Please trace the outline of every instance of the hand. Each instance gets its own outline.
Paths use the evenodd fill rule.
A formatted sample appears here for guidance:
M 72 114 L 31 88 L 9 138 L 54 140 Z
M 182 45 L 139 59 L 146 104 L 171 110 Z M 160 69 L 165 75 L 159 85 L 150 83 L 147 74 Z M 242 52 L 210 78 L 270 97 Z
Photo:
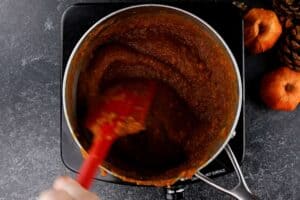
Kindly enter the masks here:
M 54 181 L 53 188 L 50 189 L 41 193 L 39 200 L 100 200 L 98 196 L 95 194 L 88 191 L 80 186 L 76 181 L 69 177 L 59 177 Z

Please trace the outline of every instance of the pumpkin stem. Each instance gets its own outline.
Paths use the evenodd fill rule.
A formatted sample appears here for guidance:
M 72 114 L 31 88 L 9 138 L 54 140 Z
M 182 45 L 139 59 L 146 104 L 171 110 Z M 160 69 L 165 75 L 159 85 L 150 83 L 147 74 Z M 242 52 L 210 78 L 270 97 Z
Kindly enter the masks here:
M 288 83 L 285 85 L 285 90 L 288 92 L 290 92 L 294 90 L 294 86 L 292 84 Z

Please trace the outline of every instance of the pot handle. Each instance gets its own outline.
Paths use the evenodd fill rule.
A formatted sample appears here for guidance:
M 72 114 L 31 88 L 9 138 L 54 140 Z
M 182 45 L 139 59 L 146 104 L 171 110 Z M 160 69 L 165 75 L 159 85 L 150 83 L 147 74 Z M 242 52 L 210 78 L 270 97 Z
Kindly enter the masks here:
M 177 186 L 172 186 L 168 188 L 165 188 L 166 200 L 182 200 L 186 199 L 184 197 L 184 193 L 185 189 L 184 186 L 179 185 Z
M 239 200 L 258 200 L 258 197 L 253 194 L 248 187 L 241 170 L 238 162 L 232 150 L 229 145 L 228 143 L 225 148 L 225 150 L 232 163 L 238 178 L 239 182 L 233 189 L 229 190 L 222 187 L 214 183 L 212 179 L 209 178 L 204 175 L 199 171 L 195 174 L 196 177 L 215 188 Z

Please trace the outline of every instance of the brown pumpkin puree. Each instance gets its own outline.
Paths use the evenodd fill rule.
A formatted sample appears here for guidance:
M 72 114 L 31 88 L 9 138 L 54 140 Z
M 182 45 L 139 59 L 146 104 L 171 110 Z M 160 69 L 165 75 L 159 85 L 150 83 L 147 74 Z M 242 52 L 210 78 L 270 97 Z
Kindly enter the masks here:
M 140 13 L 134 13 L 120 17 L 121 19 L 111 19 L 104 23 L 98 38 L 99 49 L 94 54 L 91 64 L 81 73 L 78 85 L 78 113 L 83 117 L 91 99 L 96 96 L 112 82 L 122 82 L 132 78 L 141 80 L 146 79 L 152 79 L 157 80 L 159 87 L 147 120 L 146 129 L 139 134 L 122 138 L 114 144 L 106 161 L 103 166 L 124 180 L 144 185 L 164 186 L 173 184 L 179 178 L 189 178 L 195 173 L 196 169 L 208 161 L 220 147 L 229 134 L 236 112 L 237 99 L 237 82 L 232 62 L 225 50 L 205 28 L 198 24 L 192 19 L 166 11 L 156 12 L 146 12 Z

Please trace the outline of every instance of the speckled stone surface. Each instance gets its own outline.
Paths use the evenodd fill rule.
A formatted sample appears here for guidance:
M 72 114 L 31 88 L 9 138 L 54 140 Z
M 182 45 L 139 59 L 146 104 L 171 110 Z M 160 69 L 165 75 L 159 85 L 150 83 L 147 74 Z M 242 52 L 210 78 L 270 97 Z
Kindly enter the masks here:
M 0 156 L 0 200 L 36 199 L 40 191 L 49 187 L 56 176 L 61 175 L 72 175 L 61 162 L 59 140 L 60 94 L 61 47 L 60 38 L 60 21 L 63 11 L 70 5 L 79 1 L 71 0 L 0 0 Z M 283 200 L 300 200 L 300 164 L 299 160 L 300 150 L 300 108 L 294 112 L 288 113 L 268 110 L 260 101 L 257 94 L 259 81 L 263 73 L 270 70 L 278 65 L 275 61 L 274 51 L 260 56 L 252 56 L 246 55 L 246 128 L 247 139 L 246 154 L 242 169 L 251 189 L 262 199 Z M 93 191 L 99 194 L 102 200 L 153 200 L 164 199 L 163 190 L 157 188 L 131 187 L 98 182 L 93 186 Z M 229 199 L 219 192 L 202 183 L 189 186 L 186 190 L 186 199 L 208 199 L 212 200 Z M 236 180 L 233 173 L 215 180 L 220 184 L 228 187 L 233 186 Z

